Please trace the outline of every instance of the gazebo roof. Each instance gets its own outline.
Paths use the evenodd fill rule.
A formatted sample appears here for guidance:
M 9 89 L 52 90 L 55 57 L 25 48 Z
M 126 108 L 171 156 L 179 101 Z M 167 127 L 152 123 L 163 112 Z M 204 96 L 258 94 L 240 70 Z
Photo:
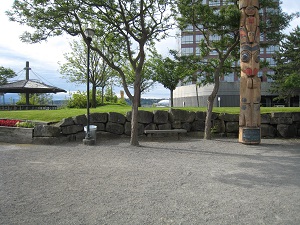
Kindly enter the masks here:
M 49 93 L 68 92 L 63 89 L 62 89 L 52 86 L 46 84 L 38 81 L 36 80 L 22 80 L 14 82 L 13 82 L 0 86 L 0 93 Z

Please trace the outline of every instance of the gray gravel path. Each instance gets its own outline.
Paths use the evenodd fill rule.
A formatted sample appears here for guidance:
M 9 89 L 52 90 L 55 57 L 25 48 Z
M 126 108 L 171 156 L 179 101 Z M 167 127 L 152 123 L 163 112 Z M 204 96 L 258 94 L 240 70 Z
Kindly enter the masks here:
M 186 137 L 179 141 L 163 139 L 156 141 L 144 139 L 140 142 L 142 147 L 131 147 L 128 138 L 97 140 L 97 146 L 85 146 L 80 143 L 72 143 L 51 146 L 43 145 L 0 144 L 0 224 L 132 224 L 273 224 L 300 224 L 300 139 L 286 140 L 272 139 L 262 140 L 262 144 L 254 146 L 239 144 L 236 139 L 217 139 L 210 141 Z

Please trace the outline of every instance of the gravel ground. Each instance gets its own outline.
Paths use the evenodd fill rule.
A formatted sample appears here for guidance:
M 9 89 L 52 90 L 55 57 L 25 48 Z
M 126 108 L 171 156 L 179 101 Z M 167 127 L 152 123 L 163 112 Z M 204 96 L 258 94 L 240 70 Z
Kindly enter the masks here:
M 296 224 L 300 224 L 300 139 L 287 140 L 273 139 L 262 140 L 261 145 L 242 145 L 235 139 L 217 139 L 210 141 L 185 137 L 180 140 L 161 138 L 155 141 L 147 138 L 140 140 L 141 147 L 130 146 L 128 138 L 97 140 L 97 146 L 84 146 L 81 142 L 56 145 L 29 145 L 0 143 L 0 224 L 143 224 Z

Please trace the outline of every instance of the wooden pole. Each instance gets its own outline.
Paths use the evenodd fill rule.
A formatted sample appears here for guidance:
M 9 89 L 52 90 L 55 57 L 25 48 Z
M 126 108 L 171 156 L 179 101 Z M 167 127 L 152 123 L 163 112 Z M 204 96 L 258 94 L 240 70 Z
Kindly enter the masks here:
M 240 25 L 240 64 L 241 68 L 240 91 L 240 105 L 239 128 L 239 142 L 246 144 L 258 144 L 261 142 L 260 117 L 261 86 L 261 81 L 258 77 L 260 58 L 260 48 L 259 11 L 259 0 L 239 0 L 239 8 L 241 12 Z

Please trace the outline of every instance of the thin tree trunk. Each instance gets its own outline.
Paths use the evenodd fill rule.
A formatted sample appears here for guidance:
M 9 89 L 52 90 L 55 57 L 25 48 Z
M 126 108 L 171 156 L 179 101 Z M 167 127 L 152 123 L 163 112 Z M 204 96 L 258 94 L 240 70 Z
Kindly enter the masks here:
M 173 100 L 173 90 L 170 90 L 171 99 L 170 103 L 171 101 L 171 107 L 175 106 L 174 105 Z
M 101 89 L 102 89 L 101 92 L 101 105 L 104 105 L 104 86 L 102 86 Z
M 96 87 L 93 83 L 92 86 L 92 108 L 96 108 L 97 103 L 96 102 Z
M 136 81 L 134 85 L 134 92 L 132 108 L 131 128 L 131 135 L 130 144 L 134 146 L 139 146 L 138 135 L 138 119 L 137 121 L 138 115 L 138 108 L 140 97 L 140 87 L 139 81 Z
M 219 68 L 216 69 L 214 76 L 214 82 L 215 84 L 213 90 L 211 94 L 208 98 L 207 112 L 205 124 L 205 130 L 204 139 L 209 140 L 211 140 L 211 134 L 212 122 L 211 122 L 213 106 L 214 102 L 214 100 L 218 92 L 219 88 L 219 85 L 220 65 Z

